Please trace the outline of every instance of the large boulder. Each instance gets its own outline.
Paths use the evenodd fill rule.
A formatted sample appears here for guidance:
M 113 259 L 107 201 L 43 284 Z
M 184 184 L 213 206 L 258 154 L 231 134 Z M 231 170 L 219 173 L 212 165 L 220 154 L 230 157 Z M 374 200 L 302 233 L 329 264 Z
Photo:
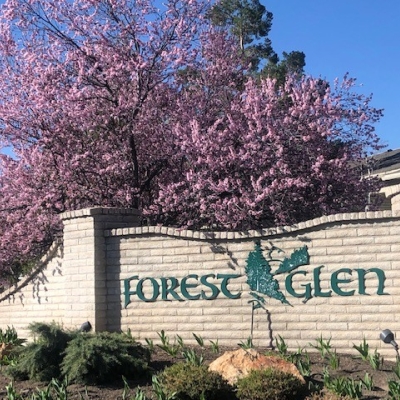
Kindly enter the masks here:
M 287 361 L 279 357 L 271 355 L 263 355 L 259 353 L 254 349 L 241 349 L 225 352 L 224 354 L 215 360 L 209 365 L 209 369 L 218 373 L 230 383 L 234 386 L 239 379 L 249 374 L 251 370 L 257 370 L 271 368 L 280 370 L 286 373 L 290 373 L 305 383 L 304 379 L 294 364 Z

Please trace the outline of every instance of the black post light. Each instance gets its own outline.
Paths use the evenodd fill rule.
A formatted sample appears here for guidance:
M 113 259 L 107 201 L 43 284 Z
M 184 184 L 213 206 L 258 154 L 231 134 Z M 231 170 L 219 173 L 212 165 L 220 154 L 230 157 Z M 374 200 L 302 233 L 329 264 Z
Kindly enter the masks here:
M 394 348 L 396 352 L 397 356 L 398 359 L 399 357 L 399 347 L 395 339 L 393 332 L 388 329 L 384 329 L 380 334 L 380 338 L 383 342 L 387 344 L 391 344 Z
M 89 321 L 88 321 L 84 323 L 83 323 L 80 328 L 79 330 L 82 332 L 89 332 L 92 328 L 92 327 Z

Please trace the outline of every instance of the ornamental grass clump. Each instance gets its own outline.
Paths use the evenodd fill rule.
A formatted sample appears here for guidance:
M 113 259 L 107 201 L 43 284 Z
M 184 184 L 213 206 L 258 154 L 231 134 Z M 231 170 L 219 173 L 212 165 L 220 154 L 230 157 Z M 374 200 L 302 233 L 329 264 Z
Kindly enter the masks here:
M 303 399 L 306 393 L 306 385 L 293 375 L 276 369 L 269 368 L 262 370 L 253 370 L 246 376 L 238 380 L 237 385 L 237 396 L 239 400 L 296 400 Z
M 148 364 L 150 360 L 150 354 L 149 350 L 128 336 L 118 333 L 101 332 L 93 334 L 80 334 L 70 341 L 65 351 L 65 355 L 61 365 L 62 374 L 71 382 L 90 384 L 99 384 L 122 380 L 123 376 L 131 378 L 148 375 L 149 370 Z
M 160 384 L 166 394 L 171 396 L 174 392 L 176 400 L 231 400 L 236 399 L 234 392 L 234 388 L 227 383 L 218 373 L 210 371 L 206 365 L 196 365 L 191 363 L 179 362 L 167 368 L 160 374 Z
M 19 338 L 17 332 L 14 327 L 7 326 L 7 329 L 4 330 L 0 328 L 0 366 L 12 364 L 16 358 L 18 352 L 21 347 L 26 341 L 26 339 Z

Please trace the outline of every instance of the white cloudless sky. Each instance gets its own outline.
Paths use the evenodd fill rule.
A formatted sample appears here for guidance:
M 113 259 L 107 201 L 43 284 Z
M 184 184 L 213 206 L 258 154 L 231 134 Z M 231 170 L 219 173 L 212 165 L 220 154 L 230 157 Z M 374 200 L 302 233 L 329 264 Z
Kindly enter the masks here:
M 347 72 L 352 77 L 357 78 L 357 92 L 373 95 L 372 106 L 384 109 L 384 117 L 376 126 L 376 132 L 388 149 L 400 148 L 400 0 L 261 0 L 267 9 L 273 13 L 273 23 L 270 35 L 274 49 L 278 54 L 294 50 L 303 51 L 306 55 L 306 74 L 324 78 L 331 82 L 336 78 L 342 78 Z

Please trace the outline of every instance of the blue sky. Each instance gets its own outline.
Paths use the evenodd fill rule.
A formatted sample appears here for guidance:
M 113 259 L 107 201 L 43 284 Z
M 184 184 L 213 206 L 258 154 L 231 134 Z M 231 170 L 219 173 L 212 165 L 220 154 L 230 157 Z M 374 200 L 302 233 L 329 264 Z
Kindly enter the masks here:
M 366 94 L 373 94 L 373 106 L 384 109 L 384 116 L 376 127 L 376 132 L 388 149 L 400 148 L 400 4 L 400 0 L 273 0 L 260 0 L 274 16 L 270 36 L 275 51 L 280 54 L 284 51 L 300 50 L 306 54 L 306 73 L 315 76 L 320 76 L 332 82 L 336 77 L 342 78 L 347 71 L 351 77 L 357 78 L 357 84 L 362 85 L 356 91 Z
M 365 94 L 373 94 L 373 106 L 384 109 L 384 116 L 380 123 L 376 125 L 376 132 L 388 149 L 400 148 L 400 0 L 260 0 L 274 16 L 270 36 L 275 51 L 280 54 L 284 51 L 300 50 L 306 54 L 306 74 L 324 78 L 331 82 L 336 78 L 341 78 L 348 72 L 351 77 L 357 78 L 357 83 L 361 86 L 356 90 Z M 0 0 L 1 5 L 5 0 Z

